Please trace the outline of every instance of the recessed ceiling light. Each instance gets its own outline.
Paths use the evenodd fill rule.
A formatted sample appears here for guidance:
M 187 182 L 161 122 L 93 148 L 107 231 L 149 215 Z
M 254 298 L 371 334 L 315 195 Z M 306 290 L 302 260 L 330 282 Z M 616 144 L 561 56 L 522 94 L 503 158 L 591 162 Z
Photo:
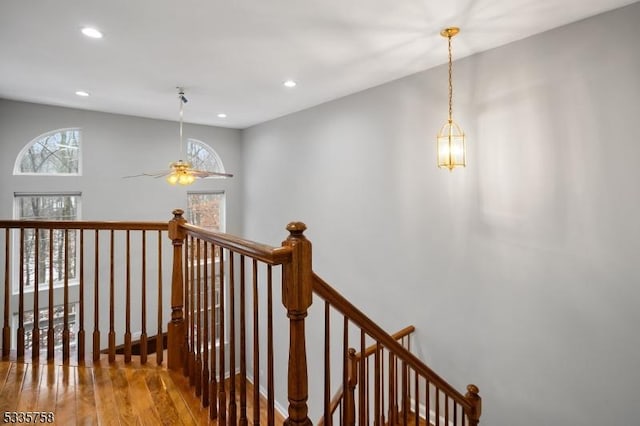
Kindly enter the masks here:
M 228 115 L 224 113 L 221 113 L 217 114 L 217 117 L 220 118 L 226 118 L 227 116 Z
M 88 97 L 89 95 L 89 93 L 85 91 L 77 91 L 74 93 L 78 96 L 84 97 Z
M 286 87 L 292 88 L 296 86 L 298 84 L 293 80 L 287 80 L 282 84 Z
M 103 34 L 98 30 L 94 28 L 90 27 L 85 27 L 81 30 L 84 35 L 85 35 L 91 38 L 95 38 L 98 39 L 103 37 Z

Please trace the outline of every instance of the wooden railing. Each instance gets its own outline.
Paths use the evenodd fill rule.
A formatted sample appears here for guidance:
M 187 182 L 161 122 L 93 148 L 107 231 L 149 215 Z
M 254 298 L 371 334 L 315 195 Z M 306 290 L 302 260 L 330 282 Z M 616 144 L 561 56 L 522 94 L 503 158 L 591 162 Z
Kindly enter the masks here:
M 38 359 L 43 355 L 49 360 L 60 357 L 64 363 L 74 359 L 80 362 L 99 360 L 102 349 L 107 351 L 109 360 L 114 361 L 117 346 L 122 344 L 126 362 L 131 361 L 133 326 L 139 339 L 141 363 L 147 363 L 147 345 L 150 332 L 156 336 L 156 347 L 162 348 L 163 322 L 169 305 L 163 298 L 163 246 L 168 246 L 166 222 L 115 222 L 7 220 L 0 222 L 0 237 L 4 237 L 4 245 L 0 247 L 4 264 L 1 272 L 4 285 L 3 310 L 2 357 L 9 356 L 13 337 L 16 357 Z M 156 362 L 162 365 L 163 355 L 161 349 L 156 355 Z M 87 333 L 91 333 L 91 344 L 86 343 Z M 133 306 L 132 300 L 139 301 L 141 307 Z M 153 328 L 148 326 L 148 322 L 155 322 Z
M 234 379 L 224 386 L 226 375 L 236 372 L 235 359 L 239 357 L 240 386 L 248 380 L 254 381 L 254 410 L 259 408 L 259 373 L 261 358 L 266 360 L 268 374 L 266 388 L 268 424 L 273 424 L 274 400 L 273 306 L 272 299 L 274 275 L 281 275 L 282 299 L 289 321 L 289 353 L 287 374 L 288 404 L 287 425 L 310 425 L 308 401 L 309 389 L 306 330 L 305 323 L 314 295 L 324 300 L 324 380 L 321 389 L 316 389 L 324 408 L 321 423 L 326 424 L 407 424 L 411 418 L 416 424 L 426 423 L 441 426 L 477 426 L 482 404 L 476 387 L 470 384 L 464 396 L 436 374 L 400 343 L 312 272 L 311 244 L 304 235 L 305 225 L 298 222 L 287 225 L 290 234 L 280 247 L 271 247 L 219 233 L 211 232 L 186 224 L 178 209 L 169 230 L 174 246 L 174 263 L 172 307 L 172 323 L 169 327 L 169 364 L 171 368 L 181 368 L 190 380 L 204 405 L 210 405 L 210 416 L 223 424 L 247 424 L 246 389 L 235 389 Z M 211 258 L 217 259 L 220 277 L 225 277 L 227 284 L 218 286 L 221 300 L 225 300 L 224 290 L 230 293 L 214 317 L 207 318 L 208 306 L 215 305 L 215 298 L 207 303 L 206 289 L 216 289 L 208 270 Z M 332 371 L 330 359 L 337 349 L 342 355 L 340 389 L 347 390 L 332 397 Z M 332 311 L 343 317 L 337 345 L 332 339 Z M 266 355 L 258 345 L 265 333 L 267 337 Z M 350 346 L 349 339 L 355 332 L 357 336 L 356 349 Z M 337 405 L 342 406 L 339 417 L 334 420 Z M 250 304 L 247 300 L 247 286 L 251 287 Z M 252 375 L 247 375 L 248 363 L 252 363 Z M 252 416 L 255 425 L 260 413 L 254 412 Z M 251 341 L 252 351 L 247 351 L 247 339 Z M 229 306 L 230 312 L 224 313 L 224 306 Z M 236 406 L 236 394 L 241 406 Z M 266 305 L 266 312 L 258 310 Z M 224 325 L 226 318 L 232 323 Z M 225 354 L 227 346 L 231 354 Z
M 174 254 L 171 307 L 172 314 L 169 326 L 168 368 L 180 370 L 188 377 L 196 395 L 201 398 L 203 406 L 209 407 L 210 419 L 217 419 L 222 424 L 247 424 L 248 418 L 260 419 L 260 359 L 267 367 L 267 424 L 274 424 L 275 418 L 273 323 L 273 293 L 274 275 L 281 274 L 283 284 L 297 282 L 299 263 L 305 243 L 300 224 L 292 223 L 288 227 L 291 234 L 281 247 L 272 247 L 225 234 L 209 231 L 187 224 L 180 210 L 174 210 L 174 218 L 169 225 L 169 235 L 173 242 Z M 303 359 L 304 346 L 297 343 L 291 350 L 293 360 Z M 290 389 L 294 405 L 305 402 L 295 390 Z M 253 398 L 253 413 L 247 413 L 247 398 Z M 247 395 L 247 379 L 253 382 L 253 395 Z M 260 348 L 260 335 L 266 336 L 267 348 Z M 292 325 L 292 335 L 299 331 L 297 325 Z M 298 384 L 295 380 L 289 383 L 295 388 Z M 293 412 L 300 418 L 307 414 Z M 236 374 L 240 375 L 237 389 Z M 295 305 L 290 297 L 290 306 Z
M 332 419 L 330 410 L 331 402 L 326 389 L 331 387 L 329 361 L 330 354 L 335 346 L 343 352 L 342 388 L 350 390 L 345 395 L 345 408 L 338 423 L 347 425 L 360 424 L 408 424 L 410 420 L 417 425 L 425 421 L 429 424 L 440 426 L 478 425 L 481 412 L 481 402 L 476 385 L 469 385 L 464 396 L 434 372 L 419 359 L 314 273 L 313 280 L 313 292 L 325 301 L 324 317 L 325 327 L 325 375 L 324 420 Z M 361 353 L 367 353 L 367 348 L 375 344 L 373 369 L 367 370 L 366 363 L 356 361 L 356 349 L 350 349 L 349 339 L 353 334 L 357 335 L 357 342 Z M 335 345 L 330 334 L 330 319 L 332 309 L 342 316 L 342 329 Z
M 366 348 L 364 352 L 358 352 L 353 348 L 348 348 L 349 359 L 349 363 L 347 371 L 347 392 L 345 393 L 342 385 L 331 399 L 328 407 L 324 409 L 329 415 L 328 419 L 322 416 L 317 426 L 322 426 L 339 421 L 348 415 L 352 419 L 346 422 L 355 421 L 355 391 L 358 381 L 359 363 L 365 363 L 365 371 L 370 371 L 371 359 L 376 353 L 380 357 L 380 349 L 377 345 L 373 345 Z M 415 326 L 408 326 L 393 334 L 392 338 L 400 343 L 405 348 L 410 351 L 410 336 L 415 330 Z M 365 394 L 368 394 L 369 389 L 365 389 Z
M 99 359 L 101 349 L 107 349 L 110 362 L 115 359 L 116 347 L 122 345 L 126 362 L 131 361 L 133 330 L 139 330 L 142 363 L 147 362 L 148 330 L 157 329 L 156 347 L 161 348 L 163 332 L 168 334 L 167 367 L 184 373 L 213 420 L 221 424 L 259 424 L 261 405 L 266 407 L 266 421 L 270 426 L 276 422 L 276 389 L 287 388 L 286 425 L 310 425 L 309 403 L 322 418 L 322 424 L 418 424 L 445 426 L 477 426 L 482 406 L 477 387 L 469 384 L 466 396 L 459 393 L 410 352 L 410 348 L 387 333 L 313 272 L 311 243 L 304 237 L 305 225 L 297 221 L 288 225 L 289 236 L 277 248 L 218 232 L 213 232 L 188 224 L 178 209 L 169 223 L 114 222 L 0 221 L 0 238 L 4 231 L 4 277 L 2 356 L 8 356 L 14 339 L 16 356 L 38 358 L 42 348 L 39 340 L 46 338 L 46 359 L 60 358 L 67 363 L 75 351 L 79 363 Z M 314 366 L 314 378 L 322 370 L 322 386 L 313 388 L 311 402 L 307 358 L 307 322 L 315 320 L 323 331 L 314 342 L 322 344 L 323 367 Z M 287 324 L 288 337 L 286 377 L 276 376 L 284 359 L 274 349 L 274 323 L 283 324 L 282 307 L 273 303 L 278 284 Z M 314 299 L 323 301 L 324 317 L 307 316 Z M 163 298 L 163 277 L 170 277 L 170 301 Z M 247 413 L 247 398 L 253 399 L 253 413 Z M 85 343 L 85 334 L 93 329 L 91 345 Z M 253 381 L 253 392 L 248 395 L 246 381 Z M 164 363 L 161 349 L 156 356 L 157 364 Z M 340 358 L 337 368 L 332 367 L 331 358 Z M 286 380 L 286 386 L 276 386 L 276 380 Z M 60 335 L 60 349 L 56 348 L 56 334 Z M 169 311 L 170 317 L 165 330 L 163 324 Z M 263 366 L 267 373 L 260 384 Z M 172 255 L 172 263 L 162 259 Z

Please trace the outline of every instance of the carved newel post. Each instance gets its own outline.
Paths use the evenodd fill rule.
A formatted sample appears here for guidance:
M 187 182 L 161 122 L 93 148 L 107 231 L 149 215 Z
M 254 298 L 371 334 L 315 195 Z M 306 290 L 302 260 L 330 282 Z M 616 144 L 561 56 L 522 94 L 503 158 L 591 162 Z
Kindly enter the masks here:
M 292 248 L 292 261 L 284 265 L 282 294 L 283 298 L 283 304 L 287 310 L 287 315 L 290 321 L 290 339 L 288 369 L 288 417 L 284 424 L 288 426 L 309 425 L 313 424 L 308 417 L 308 384 L 305 331 L 305 319 L 312 302 L 312 277 L 311 244 L 302 233 L 306 230 L 306 225 L 301 222 L 291 222 L 286 228 L 290 233 L 289 237 L 281 244 Z
M 465 398 L 472 405 L 472 409 L 466 412 L 469 419 L 469 426 L 478 426 L 481 414 L 482 408 L 481 398 L 479 395 L 479 390 L 477 386 L 471 384 L 467 386 L 468 393 L 466 393 Z
M 172 370 L 178 370 L 182 368 L 185 354 L 183 349 L 185 338 L 185 331 L 183 305 L 184 301 L 184 289 L 182 257 L 182 251 L 186 234 L 183 228 L 180 226 L 187 222 L 183 217 L 184 210 L 177 209 L 172 212 L 175 217 L 169 222 L 168 231 L 169 237 L 172 241 L 173 247 L 173 260 L 172 277 L 171 300 L 171 319 L 168 325 L 168 368 Z

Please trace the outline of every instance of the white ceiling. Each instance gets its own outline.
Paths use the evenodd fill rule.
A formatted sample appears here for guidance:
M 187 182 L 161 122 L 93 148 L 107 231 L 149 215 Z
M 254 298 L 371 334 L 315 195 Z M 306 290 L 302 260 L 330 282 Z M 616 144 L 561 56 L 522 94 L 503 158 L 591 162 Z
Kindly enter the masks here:
M 454 55 L 457 59 L 631 3 L 635 0 L 255 0 L 0 0 L 0 97 L 11 99 L 177 121 L 178 103 L 175 86 L 184 85 L 189 102 L 185 108 L 185 121 L 227 127 L 244 128 L 408 75 L 447 62 L 446 41 L 438 34 L 443 27 L 461 26 L 461 33 L 453 41 Z M 101 40 L 88 39 L 79 32 L 83 26 L 93 26 L 105 33 Z M 285 79 L 295 79 L 299 85 L 291 90 L 282 86 Z M 78 90 L 88 91 L 92 96 L 83 99 L 73 94 Z M 229 115 L 226 119 L 217 118 L 219 111 Z

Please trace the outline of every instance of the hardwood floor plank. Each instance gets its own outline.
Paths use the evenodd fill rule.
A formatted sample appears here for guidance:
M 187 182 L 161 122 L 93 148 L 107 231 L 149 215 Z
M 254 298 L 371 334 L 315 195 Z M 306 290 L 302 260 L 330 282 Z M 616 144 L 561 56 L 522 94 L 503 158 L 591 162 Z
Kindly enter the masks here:
M 40 389 L 40 382 L 42 370 L 38 364 L 27 364 L 23 382 L 19 397 L 19 400 L 15 411 L 29 412 L 38 411 L 36 410 L 38 403 L 38 397 Z
M 146 376 L 150 370 L 144 368 L 133 369 L 129 368 L 125 370 L 127 374 L 127 379 L 129 383 L 129 391 L 131 395 L 133 407 L 140 423 L 144 425 L 156 426 L 163 423 L 156 409 L 152 398 L 146 384 Z
M 180 419 L 180 414 L 176 406 L 173 402 L 165 385 L 162 380 L 158 371 L 149 371 L 145 378 L 147 388 L 148 388 L 151 398 L 160 418 L 161 425 L 174 425 L 181 424 Z
M 50 412 L 54 412 L 56 407 L 57 386 L 58 376 L 57 374 L 58 366 L 50 362 L 49 364 L 41 365 L 42 371 L 42 376 L 40 382 L 40 388 L 38 396 L 38 411 Z
M 5 412 L 16 411 L 17 406 L 20 395 L 20 391 L 23 383 L 26 369 L 26 365 L 22 363 L 11 363 L 9 367 L 8 374 L 1 391 L 0 392 L 0 412 Z
M 77 381 L 78 385 L 76 393 L 76 405 L 77 409 L 76 422 L 77 425 L 96 425 L 98 421 L 96 413 L 96 403 L 94 387 L 94 382 L 93 369 L 84 367 L 77 367 Z
M 58 378 L 56 399 L 55 414 L 56 424 L 76 424 L 76 387 L 77 381 L 76 375 L 77 369 L 72 366 L 64 365 L 58 367 Z
M 199 398 L 195 396 L 194 389 L 189 384 L 189 379 L 183 376 L 181 372 L 168 371 L 168 375 L 180 397 L 184 401 L 196 424 L 209 424 L 209 409 L 203 409 Z
M 6 381 L 10 367 L 12 363 L 4 360 L 0 362 L 0 392 L 2 389 Z
M 167 370 L 161 370 L 159 373 L 159 377 L 163 384 L 177 411 L 179 419 L 183 425 L 197 425 L 198 423 L 195 419 L 193 414 L 181 394 L 170 374 Z
M 128 383 L 125 370 L 114 366 L 108 369 L 112 385 L 120 422 L 124 425 L 136 425 L 138 420 L 132 404 L 131 396 L 128 387 Z
M 115 425 L 120 425 L 119 416 L 111 379 L 109 372 L 109 367 L 98 367 L 93 368 L 94 384 L 94 390 L 96 405 L 96 414 L 99 424 L 108 426 Z

